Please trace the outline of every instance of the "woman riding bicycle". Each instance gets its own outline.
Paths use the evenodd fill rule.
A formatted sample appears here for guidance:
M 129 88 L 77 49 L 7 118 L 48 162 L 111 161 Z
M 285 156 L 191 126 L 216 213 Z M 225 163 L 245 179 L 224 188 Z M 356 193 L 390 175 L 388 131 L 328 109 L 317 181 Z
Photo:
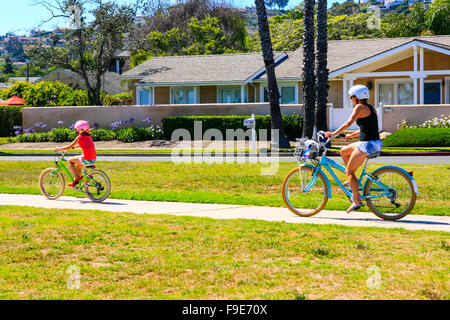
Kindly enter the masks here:
M 69 159 L 68 160 L 72 173 L 74 176 L 75 180 L 67 186 L 73 187 L 83 178 L 81 173 L 83 165 L 91 165 L 95 163 L 96 159 L 96 151 L 94 143 L 92 138 L 89 133 L 90 129 L 89 122 L 82 120 L 80 120 L 75 123 L 74 128 L 77 131 L 78 135 L 75 139 L 70 145 L 63 147 L 56 148 L 57 151 L 69 150 L 78 146 L 82 149 L 83 153 L 81 156 L 76 156 Z
M 347 180 L 346 185 L 351 187 L 353 198 L 351 206 L 347 209 L 347 213 L 360 208 L 363 206 L 359 193 L 359 189 L 358 180 L 355 174 L 357 170 L 363 163 L 368 156 L 381 151 L 382 145 L 379 134 L 378 121 L 377 115 L 375 109 L 368 103 L 369 95 L 369 89 L 363 85 L 356 85 L 350 88 L 348 94 L 354 105 L 354 109 L 349 119 L 343 125 L 333 132 L 326 132 L 324 136 L 328 137 L 335 136 L 342 132 L 351 126 L 355 121 L 361 129 L 351 134 L 347 134 L 344 138 L 349 139 L 359 136 L 360 140 L 341 149 L 340 154 L 346 166 L 346 170 Z

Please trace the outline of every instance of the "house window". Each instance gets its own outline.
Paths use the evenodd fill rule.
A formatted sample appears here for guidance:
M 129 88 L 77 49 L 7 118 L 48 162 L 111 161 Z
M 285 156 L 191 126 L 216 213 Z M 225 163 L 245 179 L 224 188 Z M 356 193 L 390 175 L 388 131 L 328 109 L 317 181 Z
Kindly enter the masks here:
M 424 85 L 424 104 L 441 104 L 441 83 L 440 81 L 438 82 L 425 82 Z
M 297 103 L 296 100 L 296 93 L 295 95 L 296 90 L 296 86 L 279 86 L 280 98 L 280 104 L 293 104 Z M 263 101 L 265 102 L 269 102 L 267 87 L 265 85 L 263 88 Z
M 398 86 L 398 104 L 402 105 L 413 104 L 414 102 L 414 92 L 413 83 L 399 83 Z
M 222 88 L 219 88 L 219 103 L 240 103 L 241 101 L 241 87 L 226 87 Z
M 378 93 L 379 93 L 378 99 L 379 103 L 381 103 L 384 105 L 390 105 L 395 104 L 394 99 L 394 84 L 379 84 L 379 89 Z
M 281 87 L 281 104 L 294 104 L 296 103 L 295 98 L 295 87 Z
M 378 89 L 377 104 L 381 103 L 384 105 L 405 105 L 414 103 L 414 88 L 412 82 L 404 81 L 399 81 L 395 82 L 382 82 L 378 83 Z
M 172 104 L 192 104 L 196 103 L 196 97 L 195 90 L 192 86 L 188 88 L 172 88 L 171 92 L 171 96 Z
M 139 93 L 139 99 L 138 104 L 141 105 L 150 105 L 151 103 L 151 94 L 149 90 L 149 89 L 140 88 L 138 91 Z

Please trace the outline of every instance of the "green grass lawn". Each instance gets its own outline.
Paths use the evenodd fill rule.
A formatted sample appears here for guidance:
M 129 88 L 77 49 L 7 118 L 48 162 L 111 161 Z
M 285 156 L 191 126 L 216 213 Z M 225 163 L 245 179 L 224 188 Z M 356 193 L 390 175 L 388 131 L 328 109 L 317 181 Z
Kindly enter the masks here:
M 448 232 L 408 231 L 401 229 L 361 228 L 330 225 L 292 224 L 251 220 L 217 220 L 204 218 L 130 214 L 80 210 L 76 211 L 7 206 L 0 206 L 0 299 L 445 299 L 449 299 L 450 238 Z M 75 279 L 69 277 L 71 269 L 80 270 L 79 287 Z
M 281 163 L 278 172 L 273 175 L 261 175 L 261 168 L 268 168 L 269 164 L 174 164 L 170 162 L 109 162 L 103 161 L 98 163 L 97 167 L 107 172 L 111 179 L 112 185 L 111 198 L 142 200 L 212 203 L 270 206 L 284 207 L 281 194 L 281 189 L 284 178 L 296 165 L 295 163 Z M 450 194 L 448 193 L 450 177 L 450 167 L 446 165 L 424 165 L 410 164 L 401 166 L 408 171 L 414 171 L 414 176 L 420 191 L 412 214 L 445 215 L 450 215 Z M 17 193 L 40 194 L 38 187 L 38 178 L 41 171 L 47 167 L 54 166 L 54 162 L 46 161 L 23 162 L 17 161 L 1 161 L 0 166 L 0 193 Z M 332 187 L 333 194 L 325 209 L 332 210 L 344 210 L 348 208 L 349 202 L 346 196 L 333 182 Z M 71 190 L 67 190 L 64 195 L 80 195 Z M 376 164 L 371 164 L 367 167 L 372 170 L 382 165 Z M 344 182 L 345 175 L 339 172 L 338 177 Z

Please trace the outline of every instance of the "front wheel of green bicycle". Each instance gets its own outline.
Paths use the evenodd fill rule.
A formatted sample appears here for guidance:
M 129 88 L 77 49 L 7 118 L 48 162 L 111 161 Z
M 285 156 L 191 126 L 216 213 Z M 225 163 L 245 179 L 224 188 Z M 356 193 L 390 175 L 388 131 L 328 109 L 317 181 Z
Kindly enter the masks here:
M 328 200 L 328 188 L 324 177 L 319 173 L 314 177 L 314 168 L 306 166 L 301 166 L 301 171 L 297 168 L 293 169 L 286 177 L 283 184 L 282 194 L 284 202 L 290 211 L 297 215 L 304 217 L 308 217 L 318 213 L 324 208 Z
M 400 219 L 410 213 L 414 206 L 416 201 L 416 194 L 413 183 L 409 176 L 400 170 L 393 168 L 386 168 L 380 170 L 373 174 L 374 178 L 383 185 L 388 186 L 388 192 L 380 185 L 375 182 L 368 180 L 364 190 L 364 196 L 373 198 L 366 199 L 366 203 L 372 212 L 379 217 L 386 220 L 395 220 Z
M 89 172 L 86 180 L 85 189 L 86 193 L 90 200 L 97 202 L 101 202 L 105 200 L 109 196 L 111 189 L 111 185 L 110 180 L 106 173 L 100 170 L 94 170 Z
M 61 173 L 56 171 L 56 168 L 47 168 L 42 171 L 39 178 L 39 187 L 42 193 L 47 199 L 54 200 L 58 199 L 63 193 L 65 189 L 65 181 L 64 177 Z

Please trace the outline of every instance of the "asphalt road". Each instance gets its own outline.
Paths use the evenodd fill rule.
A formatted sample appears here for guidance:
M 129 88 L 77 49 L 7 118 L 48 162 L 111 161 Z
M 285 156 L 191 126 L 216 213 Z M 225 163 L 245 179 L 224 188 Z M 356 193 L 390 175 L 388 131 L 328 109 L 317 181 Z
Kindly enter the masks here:
M 385 156 L 370 160 L 370 163 L 378 163 L 383 164 L 387 163 L 392 164 L 441 164 L 450 165 L 450 156 Z M 97 157 L 97 161 L 156 161 L 160 162 L 165 161 L 172 161 L 171 156 L 100 156 Z M 0 161 L 54 161 L 54 155 L 42 156 L 27 156 L 0 156 Z M 192 162 L 197 161 L 206 162 L 227 161 L 231 161 L 231 159 L 224 157 L 222 160 L 217 157 L 183 157 L 181 158 L 173 158 L 177 161 L 182 162 Z M 276 161 L 276 157 L 234 157 L 234 162 L 253 162 L 266 163 Z M 279 162 L 296 162 L 295 157 L 279 157 Z M 339 162 L 343 162 L 340 157 L 329 157 Z

